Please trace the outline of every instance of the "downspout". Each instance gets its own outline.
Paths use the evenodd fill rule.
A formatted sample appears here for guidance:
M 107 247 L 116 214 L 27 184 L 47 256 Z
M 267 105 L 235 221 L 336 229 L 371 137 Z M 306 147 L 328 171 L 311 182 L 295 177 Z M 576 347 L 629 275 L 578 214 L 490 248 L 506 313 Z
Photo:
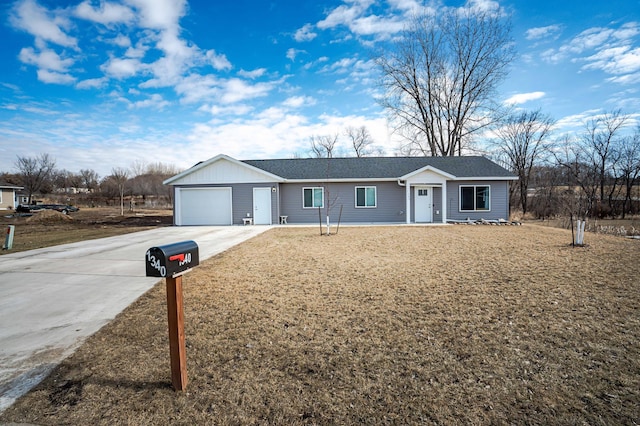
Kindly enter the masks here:
M 405 193 L 406 203 L 405 210 L 406 220 L 406 224 L 410 224 L 411 222 L 411 216 L 410 212 L 411 208 L 411 197 L 410 184 L 408 184 L 405 180 L 405 185 L 401 185 L 406 187 L 405 188 Z
M 447 223 L 447 216 L 448 212 L 447 205 L 447 182 L 446 180 L 443 182 L 441 194 L 442 192 L 442 201 L 441 199 L 442 207 L 442 223 L 445 224 Z

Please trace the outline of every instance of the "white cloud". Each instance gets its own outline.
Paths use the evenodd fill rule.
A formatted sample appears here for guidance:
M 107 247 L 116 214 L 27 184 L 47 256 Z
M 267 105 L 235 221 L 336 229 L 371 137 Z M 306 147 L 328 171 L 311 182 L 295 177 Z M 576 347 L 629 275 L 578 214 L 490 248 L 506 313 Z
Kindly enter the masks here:
M 303 53 L 307 53 L 306 51 L 302 50 L 298 50 L 293 48 L 289 48 L 286 53 L 286 56 L 289 60 L 294 61 L 298 54 Z
M 380 17 L 376 15 L 371 15 L 354 20 L 349 26 L 351 31 L 359 35 L 377 35 L 383 37 L 387 37 L 401 31 L 405 25 L 404 21 L 396 17 Z
M 61 72 L 67 72 L 69 68 L 74 62 L 74 60 L 70 58 L 62 59 L 55 51 L 48 49 L 43 49 L 40 53 L 36 53 L 34 49 L 29 47 L 29 48 L 22 48 L 19 54 L 19 58 L 23 63 L 37 66 L 38 68 L 43 69 Z
M 310 41 L 316 38 L 318 34 L 313 31 L 314 25 L 308 23 L 299 29 L 294 33 L 294 39 L 299 42 Z
M 219 116 L 236 115 L 246 115 L 254 109 L 248 105 L 239 105 L 221 106 L 215 105 L 213 106 L 202 106 L 199 110 L 208 112 L 215 117 Z
M 142 58 L 145 56 L 148 49 L 148 46 L 145 45 L 141 43 L 139 43 L 134 47 L 132 46 L 128 47 L 124 55 L 125 57 L 130 58 Z
M 174 88 L 176 92 L 181 98 L 181 102 L 187 104 L 193 103 L 218 97 L 221 89 L 220 88 L 221 83 L 215 76 L 211 75 L 201 76 L 202 75 L 193 74 L 181 79 Z
M 525 34 L 526 39 L 531 40 L 536 40 L 555 36 L 562 31 L 562 27 L 559 25 L 550 25 L 543 27 L 537 27 L 528 29 Z
M 140 87 L 164 87 L 174 85 L 182 78 L 183 74 L 193 66 L 198 59 L 202 57 L 200 51 L 194 46 L 188 46 L 186 42 L 178 37 L 174 29 L 161 32 L 160 37 L 156 47 L 165 53 L 164 55 L 154 62 L 148 65 L 148 69 L 152 72 L 154 78 L 143 83 Z
M 39 80 L 45 83 L 62 84 L 66 85 L 73 84 L 76 80 L 76 78 L 68 74 L 51 71 L 43 69 L 38 69 L 37 72 L 38 80 Z
M 545 92 L 539 91 L 534 92 L 524 93 L 513 95 L 504 101 L 504 104 L 509 105 L 516 105 L 525 103 L 530 101 L 539 99 L 545 96 Z
M 315 105 L 316 101 L 313 97 L 307 96 L 295 96 L 287 98 L 285 101 L 281 102 L 283 106 L 289 108 L 299 108 L 303 106 L 308 106 Z
M 396 0 L 391 3 L 392 8 L 397 8 L 402 10 L 400 16 L 391 13 L 386 16 L 380 16 L 373 13 L 369 14 L 369 8 L 374 2 L 370 0 L 355 0 L 339 6 L 331 11 L 325 18 L 316 24 L 317 28 L 326 30 L 342 26 L 348 27 L 351 32 L 359 36 L 373 36 L 378 39 L 387 39 L 392 35 L 401 31 L 405 25 L 407 19 L 420 10 L 425 9 L 414 1 L 404 0 Z
M 333 71 L 339 73 L 345 73 L 349 72 L 357 61 L 357 58 L 344 58 L 339 60 L 328 66 L 324 67 L 322 71 Z
M 135 102 L 130 104 L 130 108 L 134 108 L 138 109 L 143 108 L 152 108 L 160 110 L 169 105 L 171 103 L 165 100 L 164 100 L 162 96 L 158 94 L 153 94 L 147 99 Z
M 582 68 L 585 69 L 599 69 L 609 74 L 616 75 L 634 73 L 640 71 L 640 47 L 632 49 L 628 46 L 620 46 L 601 50 L 595 54 L 584 59 L 589 63 Z
M 16 3 L 10 16 L 10 22 L 16 27 L 25 31 L 39 39 L 57 44 L 66 47 L 77 47 L 77 39 L 66 34 L 62 29 L 69 26 L 69 21 L 63 16 L 53 14 L 38 4 L 33 0 L 23 0 Z
M 124 0 L 129 4 L 138 9 L 139 13 L 140 24 L 146 28 L 165 30 L 177 28 L 180 18 L 184 16 L 186 12 L 186 0 Z
M 131 42 L 130 38 L 126 35 L 122 34 L 119 34 L 114 38 L 112 42 L 116 45 L 122 47 L 130 47 L 132 43 Z
M 96 78 L 83 80 L 79 82 L 76 84 L 76 88 L 81 89 L 94 89 L 101 88 L 105 86 L 107 82 L 107 78 L 101 77 L 103 78 Z
M 606 80 L 609 82 L 615 83 L 619 84 L 624 85 L 629 85 L 640 84 L 640 72 L 636 73 L 623 75 L 621 76 L 611 77 Z
M 542 59 L 553 64 L 569 59 L 573 62 L 584 63 L 581 70 L 598 70 L 614 76 L 605 81 L 623 84 L 635 84 L 637 80 L 637 75 L 640 71 L 640 47 L 634 46 L 637 42 L 634 38 L 640 33 L 640 25 L 636 22 L 630 22 L 622 25 L 617 28 L 599 27 L 590 28 L 580 33 L 568 42 L 556 49 L 549 49 L 542 53 Z
M 583 129 L 586 122 L 593 117 L 602 113 L 602 111 L 598 109 L 591 109 L 593 110 L 588 110 L 581 113 L 566 116 L 560 119 L 556 123 L 556 128 L 561 129 L 572 129 L 578 128 Z
M 228 70 L 232 68 L 232 65 L 224 54 L 216 54 L 215 50 L 208 50 L 205 55 L 208 61 L 215 69 L 220 71 L 223 70 Z
M 245 78 L 254 79 L 258 78 L 262 76 L 267 72 L 266 68 L 260 68 L 250 71 L 246 71 L 242 69 L 238 71 L 238 75 Z
M 351 1 L 349 6 L 345 5 L 340 5 L 329 13 L 326 18 L 317 23 L 317 28 L 324 29 L 334 28 L 340 25 L 348 26 L 359 17 L 373 4 L 373 0 L 354 0 L 356 1 Z
M 233 78 L 225 81 L 222 85 L 223 92 L 220 99 L 223 104 L 228 104 L 266 96 L 274 87 L 274 83 L 259 83 L 252 85 L 240 79 Z
M 144 65 L 137 59 L 128 59 L 112 58 L 101 66 L 102 71 L 114 78 L 121 79 L 132 77 L 138 74 L 144 69 Z
M 424 7 L 420 1 L 412 0 L 388 0 L 388 3 L 394 8 L 402 11 L 409 14 L 418 14 Z
M 100 5 L 94 8 L 89 0 L 85 0 L 75 8 L 75 15 L 81 18 L 106 25 L 117 23 L 129 23 L 134 20 L 135 16 L 131 9 L 123 5 L 101 0 Z
M 473 11 L 488 12 L 494 12 L 499 13 L 501 8 L 498 2 L 493 0 L 468 0 L 463 9 L 469 9 Z

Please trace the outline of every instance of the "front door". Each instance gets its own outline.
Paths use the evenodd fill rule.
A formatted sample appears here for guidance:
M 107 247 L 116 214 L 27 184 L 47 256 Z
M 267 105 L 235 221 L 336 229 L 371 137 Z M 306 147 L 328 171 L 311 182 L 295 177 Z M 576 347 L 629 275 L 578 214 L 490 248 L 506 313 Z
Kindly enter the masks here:
M 415 223 L 431 223 L 433 220 L 432 212 L 433 204 L 433 200 L 432 187 L 415 187 L 414 191 L 415 209 Z
M 253 202 L 254 224 L 259 225 L 269 225 L 272 223 L 271 212 L 271 188 L 253 188 Z

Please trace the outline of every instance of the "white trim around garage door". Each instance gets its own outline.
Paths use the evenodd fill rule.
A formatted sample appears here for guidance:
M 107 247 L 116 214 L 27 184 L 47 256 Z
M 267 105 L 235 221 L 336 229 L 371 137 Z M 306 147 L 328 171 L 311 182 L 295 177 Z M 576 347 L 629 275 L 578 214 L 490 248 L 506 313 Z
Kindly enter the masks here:
M 199 225 L 232 225 L 233 221 L 232 206 L 232 187 L 198 187 L 196 188 L 177 188 L 175 201 L 176 225 L 180 226 Z

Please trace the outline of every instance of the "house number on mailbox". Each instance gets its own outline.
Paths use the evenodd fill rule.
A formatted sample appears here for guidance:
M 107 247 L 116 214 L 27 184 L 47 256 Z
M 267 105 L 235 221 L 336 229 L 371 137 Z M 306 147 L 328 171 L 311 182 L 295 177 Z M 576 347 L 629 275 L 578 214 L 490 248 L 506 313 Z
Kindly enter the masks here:
M 148 263 L 155 269 L 158 271 L 161 277 L 165 277 L 166 275 L 166 268 L 165 266 L 161 264 L 160 260 L 158 259 L 153 255 L 152 255 L 150 250 L 149 249 L 146 253 Z

